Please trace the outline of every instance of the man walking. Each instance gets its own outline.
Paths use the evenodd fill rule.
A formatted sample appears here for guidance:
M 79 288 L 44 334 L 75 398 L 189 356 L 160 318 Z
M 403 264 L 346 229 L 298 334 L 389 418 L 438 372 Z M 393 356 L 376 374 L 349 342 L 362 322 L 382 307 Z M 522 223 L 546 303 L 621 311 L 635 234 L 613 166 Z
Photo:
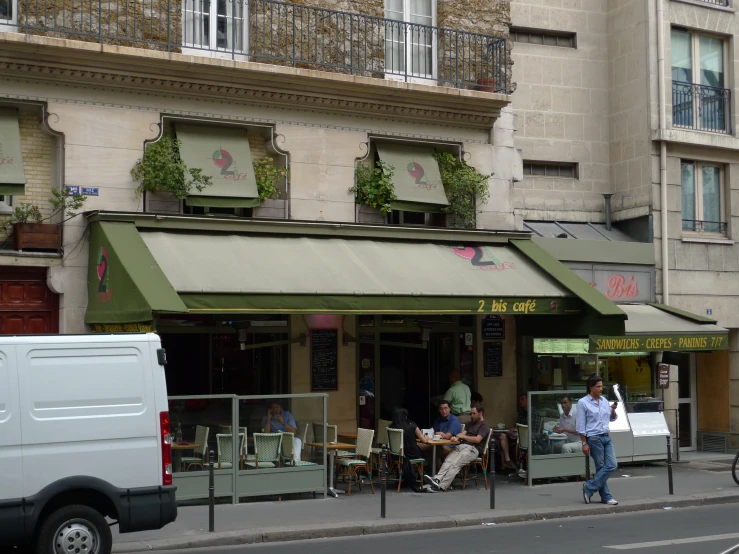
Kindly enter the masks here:
M 583 497 L 586 504 L 591 503 L 591 497 L 597 490 L 603 503 L 614 506 L 619 503 L 613 498 L 607 485 L 607 480 L 610 475 L 617 467 L 617 461 L 611 440 L 609 436 L 609 422 L 617 419 L 616 408 L 618 403 L 609 406 L 607 399 L 602 394 L 603 385 L 601 377 L 594 374 L 589 377 L 587 382 L 588 394 L 577 403 L 577 424 L 576 429 L 581 439 L 582 451 L 586 456 L 592 456 L 595 463 L 596 472 L 593 478 L 583 483 Z
M 446 490 L 451 484 L 455 476 L 462 468 L 482 455 L 485 448 L 485 444 L 490 434 L 490 427 L 483 417 L 484 409 L 476 405 L 471 407 L 470 415 L 473 423 L 466 427 L 464 432 L 452 437 L 452 440 L 460 442 L 458 447 L 447 456 L 435 478 L 424 474 L 424 479 L 427 483 L 429 492 L 436 492 Z

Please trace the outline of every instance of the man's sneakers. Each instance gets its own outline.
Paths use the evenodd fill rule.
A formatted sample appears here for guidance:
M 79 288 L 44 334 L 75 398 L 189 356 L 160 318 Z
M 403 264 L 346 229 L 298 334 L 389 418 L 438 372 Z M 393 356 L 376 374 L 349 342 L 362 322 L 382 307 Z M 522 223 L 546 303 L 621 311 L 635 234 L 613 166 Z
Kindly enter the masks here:
M 424 474 L 424 480 L 434 492 L 437 492 L 441 490 L 439 481 L 435 478 L 433 478 L 426 474 Z
M 618 505 L 618 501 L 616 499 L 612 498 L 604 502 L 606 504 L 610 506 L 614 506 Z
M 584 501 L 587 505 L 591 503 L 591 496 L 588 492 L 585 483 L 583 483 L 583 489 L 582 487 Z

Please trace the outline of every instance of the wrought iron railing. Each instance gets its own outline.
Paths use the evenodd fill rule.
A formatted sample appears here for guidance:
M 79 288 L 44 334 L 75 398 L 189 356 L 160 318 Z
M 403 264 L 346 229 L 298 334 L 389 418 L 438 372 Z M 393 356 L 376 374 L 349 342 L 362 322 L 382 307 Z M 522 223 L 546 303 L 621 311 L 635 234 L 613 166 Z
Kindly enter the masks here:
M 378 17 L 270 0 L 64 0 L 19 0 L 16 27 L 25 33 L 220 57 L 367 76 L 433 84 L 458 88 L 472 88 L 492 92 L 503 92 L 508 90 L 508 52 L 505 38 Z
M 672 82 L 673 127 L 678 127 L 727 134 L 731 134 L 731 90 L 727 89 L 677 81 Z
M 727 222 L 683 219 L 682 222 L 682 229 L 688 231 L 710 233 L 718 233 L 725 234 L 727 230 Z

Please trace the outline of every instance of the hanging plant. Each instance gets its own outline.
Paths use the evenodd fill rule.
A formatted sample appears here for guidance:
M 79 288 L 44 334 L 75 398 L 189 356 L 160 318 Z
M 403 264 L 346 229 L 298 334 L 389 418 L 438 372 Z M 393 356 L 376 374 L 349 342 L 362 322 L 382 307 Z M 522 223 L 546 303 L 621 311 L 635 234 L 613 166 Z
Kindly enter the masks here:
M 277 168 L 272 157 L 266 156 L 266 157 L 253 161 L 253 165 L 258 193 L 260 202 L 270 199 L 275 199 L 280 197 L 280 191 L 277 184 L 283 179 L 287 177 L 288 173 L 286 169 Z
M 363 164 L 358 164 L 355 173 L 355 185 L 348 190 L 356 194 L 358 203 L 374 208 L 379 209 L 382 214 L 387 216 L 391 211 L 391 202 L 397 198 L 392 180 L 395 170 L 393 166 L 382 161 L 378 160 L 373 168 Z
M 157 142 L 146 147 L 143 157 L 136 162 L 131 172 L 134 181 L 141 184 L 136 190 L 137 196 L 145 191 L 153 193 L 166 192 L 172 193 L 177 199 L 182 200 L 189 196 L 193 188 L 199 192 L 212 185 L 212 178 L 204 174 L 201 168 L 188 168 L 179 155 L 180 141 L 175 138 L 164 136 Z
M 493 174 L 488 175 L 480 173 L 472 167 L 468 165 L 466 161 L 460 160 L 447 152 L 435 152 L 434 156 L 438 164 L 444 188 L 449 204 L 442 211 L 448 215 L 448 222 L 451 227 L 462 228 L 476 228 L 476 206 L 487 202 L 489 198 L 489 189 L 488 180 Z

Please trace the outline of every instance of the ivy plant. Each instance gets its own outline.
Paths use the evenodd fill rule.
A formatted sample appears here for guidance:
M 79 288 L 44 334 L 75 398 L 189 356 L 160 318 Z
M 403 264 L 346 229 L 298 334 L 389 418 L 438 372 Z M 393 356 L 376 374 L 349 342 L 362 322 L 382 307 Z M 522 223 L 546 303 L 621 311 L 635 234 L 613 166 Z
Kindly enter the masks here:
M 188 168 L 179 155 L 180 141 L 175 138 L 164 136 L 157 142 L 146 147 L 143 157 L 136 162 L 131 172 L 134 181 L 141 184 L 136 190 L 137 196 L 146 191 L 153 193 L 164 192 L 171 192 L 178 200 L 183 200 L 189 196 L 193 188 L 200 192 L 212 184 L 212 178 L 204 174 L 201 168 Z
M 272 157 L 266 156 L 266 157 L 253 161 L 253 165 L 258 193 L 260 202 L 270 199 L 275 199 L 280 197 L 280 191 L 278 187 L 280 180 L 288 175 L 288 171 L 285 169 L 277 168 Z
M 488 182 L 492 174 L 488 175 L 480 173 L 464 161 L 457 158 L 447 152 L 435 152 L 434 156 L 438 164 L 444 188 L 449 204 L 442 211 L 447 214 L 449 226 L 460 228 L 476 228 L 476 209 L 477 203 L 484 204 L 489 200 L 489 187 Z
M 382 214 L 387 216 L 391 211 L 391 202 L 397 198 L 392 178 L 396 169 L 393 166 L 382 161 L 378 160 L 373 168 L 363 164 L 358 165 L 355 172 L 355 185 L 349 191 L 355 193 L 359 203 L 370 207 L 379 209 Z

